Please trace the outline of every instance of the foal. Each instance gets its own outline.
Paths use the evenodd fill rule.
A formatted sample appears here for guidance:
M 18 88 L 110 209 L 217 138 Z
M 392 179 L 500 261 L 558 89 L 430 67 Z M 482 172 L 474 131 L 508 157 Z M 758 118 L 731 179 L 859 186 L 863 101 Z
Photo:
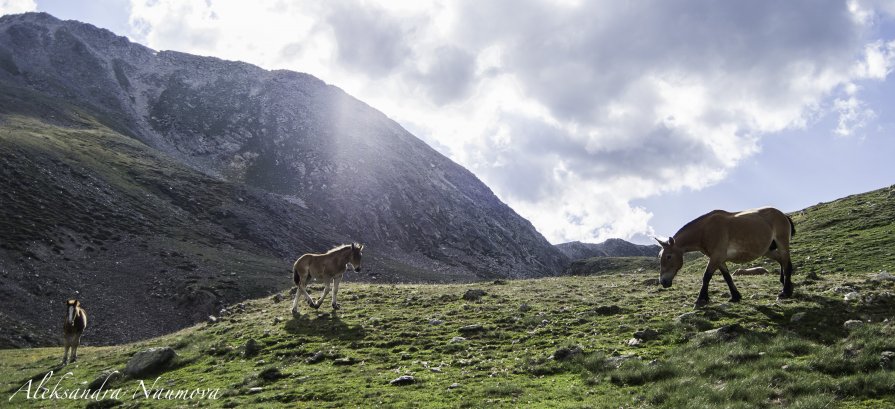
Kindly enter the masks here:
M 297 301 L 301 295 L 306 298 L 309 306 L 318 309 L 326 296 L 330 291 L 332 284 L 332 308 L 336 310 L 340 309 L 340 305 L 337 301 L 337 296 L 339 285 L 343 277 L 344 272 L 350 268 L 357 272 L 361 272 L 361 259 L 364 246 L 360 244 L 355 243 L 348 245 L 342 245 L 332 249 L 323 254 L 304 254 L 293 264 L 293 279 L 297 289 L 292 307 L 292 315 L 299 315 Z M 325 282 L 325 287 L 320 299 L 315 303 L 305 288 L 311 277 Z
M 67 313 L 63 327 L 64 345 L 63 365 L 68 364 L 69 349 L 71 349 L 71 355 L 70 362 L 74 363 L 77 359 L 77 349 L 79 345 L 81 336 L 87 325 L 87 317 L 86 312 L 81 306 L 80 302 L 75 299 L 69 299 L 66 303 L 67 309 Z

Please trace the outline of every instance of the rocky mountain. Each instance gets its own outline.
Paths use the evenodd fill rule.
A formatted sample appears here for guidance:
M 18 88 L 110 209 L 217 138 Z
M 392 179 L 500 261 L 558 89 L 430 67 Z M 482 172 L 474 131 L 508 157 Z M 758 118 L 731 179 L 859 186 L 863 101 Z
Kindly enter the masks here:
M 596 257 L 653 257 L 657 256 L 660 249 L 659 245 L 639 245 L 631 243 L 621 239 L 614 238 L 596 244 L 577 241 L 558 244 L 554 246 L 571 260 L 578 260 Z
M 499 277 L 519 278 L 559 274 L 569 260 L 468 171 L 437 152 L 378 111 L 310 75 L 287 71 L 268 71 L 249 64 L 168 51 L 155 51 L 88 24 L 59 20 L 45 13 L 0 16 L 0 305 L 13 321 L 34 324 L 8 344 L 22 345 L 48 343 L 44 329 L 56 325 L 56 304 L 75 296 L 82 298 L 105 342 L 122 342 L 161 334 L 203 318 L 223 305 L 290 286 L 290 262 L 306 251 L 322 251 L 339 242 L 356 241 L 367 243 L 363 272 L 348 279 L 388 281 L 466 281 Z

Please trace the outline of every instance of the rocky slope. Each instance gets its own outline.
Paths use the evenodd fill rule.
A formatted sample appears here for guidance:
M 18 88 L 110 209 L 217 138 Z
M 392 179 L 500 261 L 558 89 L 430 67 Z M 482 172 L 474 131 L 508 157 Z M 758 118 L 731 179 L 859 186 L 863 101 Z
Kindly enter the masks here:
M 3 284 L 0 305 L 14 319 L 29 320 L 42 329 L 55 324 L 53 303 L 77 295 L 101 311 L 97 323 L 108 337 L 99 342 L 120 342 L 163 333 L 214 312 L 220 305 L 290 286 L 286 272 L 296 255 L 351 240 L 367 243 L 365 271 L 349 279 L 397 281 L 465 281 L 495 277 L 528 277 L 558 274 L 568 261 L 525 220 L 494 196 L 474 175 L 437 152 L 374 109 L 310 75 L 286 71 L 267 71 L 252 65 L 168 51 L 157 52 L 90 25 L 57 19 L 41 12 L 0 17 L 0 149 L 2 153 L 0 255 Z M 134 328 L 126 323 L 134 313 L 146 324 Z
M 596 257 L 656 257 L 660 249 L 659 245 L 639 245 L 631 243 L 621 239 L 610 239 L 601 243 L 595 244 L 576 241 L 558 244 L 554 246 L 562 252 L 571 260 L 578 260 Z

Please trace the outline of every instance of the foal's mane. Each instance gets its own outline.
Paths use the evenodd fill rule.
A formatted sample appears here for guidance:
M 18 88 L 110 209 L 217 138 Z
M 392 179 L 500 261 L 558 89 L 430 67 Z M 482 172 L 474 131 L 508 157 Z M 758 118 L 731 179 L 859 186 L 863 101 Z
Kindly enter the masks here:
M 331 254 L 345 249 L 354 246 L 354 244 L 344 244 L 337 246 L 327 251 L 325 254 Z

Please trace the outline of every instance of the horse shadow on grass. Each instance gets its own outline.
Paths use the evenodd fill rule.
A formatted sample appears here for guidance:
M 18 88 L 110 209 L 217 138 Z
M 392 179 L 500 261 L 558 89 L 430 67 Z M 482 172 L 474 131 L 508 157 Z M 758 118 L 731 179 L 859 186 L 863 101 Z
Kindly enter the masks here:
M 366 338 L 366 330 L 360 325 L 350 325 L 341 319 L 337 312 L 321 313 L 312 317 L 311 314 L 303 314 L 298 316 L 294 316 L 291 320 L 286 321 L 284 328 L 287 332 L 294 335 L 298 335 L 322 337 L 330 339 L 351 340 L 360 340 Z
M 834 298 L 811 294 L 797 295 L 799 301 L 808 302 L 809 306 L 797 306 L 789 307 L 785 303 L 769 306 L 756 306 L 755 309 L 777 325 L 779 329 L 806 339 L 826 344 L 830 344 L 847 336 L 848 331 L 843 324 L 849 320 L 855 320 L 879 322 L 886 318 L 891 318 L 892 313 L 895 309 L 895 299 L 885 299 L 870 303 L 860 302 L 849 302 L 839 298 Z

